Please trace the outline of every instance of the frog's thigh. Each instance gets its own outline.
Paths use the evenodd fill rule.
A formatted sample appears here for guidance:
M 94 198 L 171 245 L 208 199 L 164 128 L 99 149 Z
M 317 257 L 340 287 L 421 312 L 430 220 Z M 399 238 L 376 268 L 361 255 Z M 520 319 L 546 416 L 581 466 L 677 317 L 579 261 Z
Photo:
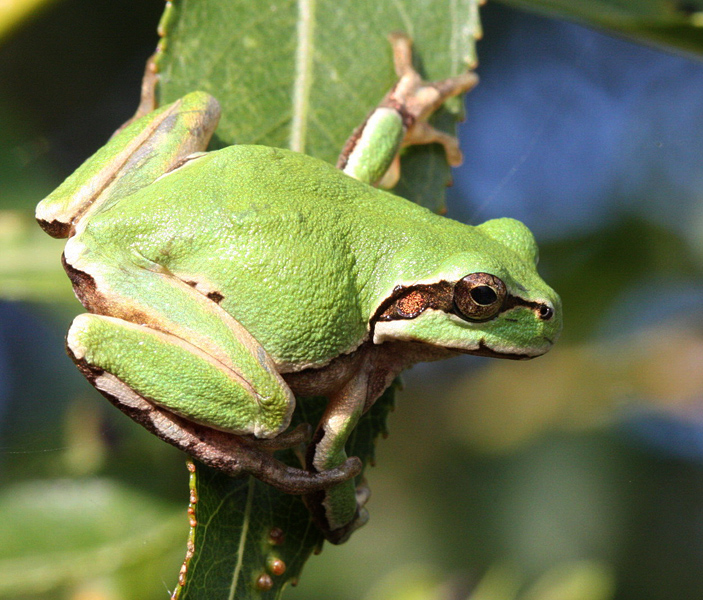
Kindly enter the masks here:
M 268 353 L 242 325 L 215 302 L 157 265 L 151 264 L 149 269 L 129 263 L 124 257 L 110 258 L 75 252 L 68 241 L 65 256 L 66 266 L 80 300 L 91 312 L 146 326 L 155 331 L 165 333 L 189 344 L 223 366 L 248 385 L 258 405 L 259 420 L 246 428 L 258 437 L 274 437 L 289 425 L 295 402 L 294 396 L 277 370 L 276 364 Z M 228 429 L 215 414 L 209 424 L 222 429 Z M 186 368 L 182 363 L 180 368 L 167 375 L 180 380 L 179 371 Z M 230 417 L 223 415 L 221 419 L 226 422 Z M 157 397 L 154 401 L 164 405 Z
M 99 377 L 103 371 L 113 375 L 129 388 L 144 398 L 190 420 L 235 433 L 244 434 L 275 428 L 251 385 L 239 375 L 193 345 L 173 335 L 117 318 L 83 313 L 74 320 L 67 337 L 67 344 L 76 362 L 92 371 L 99 389 Z

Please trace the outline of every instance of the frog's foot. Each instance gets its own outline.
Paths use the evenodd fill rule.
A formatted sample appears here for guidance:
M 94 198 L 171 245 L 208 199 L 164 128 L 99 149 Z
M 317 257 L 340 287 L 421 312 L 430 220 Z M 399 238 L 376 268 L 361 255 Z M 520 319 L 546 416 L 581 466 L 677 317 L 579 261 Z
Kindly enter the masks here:
M 260 448 L 269 451 L 273 451 L 289 449 L 302 446 L 308 443 L 312 435 L 312 426 L 307 423 L 302 423 L 292 430 L 283 433 L 271 439 L 264 439 L 248 438 Z
M 357 504 L 358 508 L 363 508 L 369 500 L 371 495 L 371 491 L 364 477 L 361 483 L 357 486 L 355 491 Z
M 307 451 L 306 461 L 308 469 L 312 472 L 324 473 L 327 469 L 343 463 L 348 460 L 345 448 L 350 435 L 364 411 L 368 390 L 369 377 L 373 367 L 367 356 L 357 364 L 357 372 L 338 390 L 329 396 L 328 403 Z M 344 483 L 305 496 L 304 500 L 313 520 L 328 541 L 335 544 L 340 544 L 347 540 L 352 533 L 368 521 L 368 513 L 364 507 L 370 495 L 369 489 L 364 480 L 356 489 L 354 481 L 350 480 Z
M 452 166 L 458 166 L 463 161 L 456 138 L 429 125 L 426 120 L 448 99 L 470 90 L 479 82 L 476 73 L 468 72 L 443 80 L 430 82 L 423 80 L 412 64 L 412 43 L 409 37 L 400 33 L 394 33 L 389 38 L 392 45 L 395 70 L 399 78 L 396 84 L 366 120 L 349 138 L 336 165 L 352 177 L 386 188 L 394 187 L 400 176 L 398 153 L 401 148 L 418 144 L 440 143 L 444 148 L 448 163 Z
M 381 104 L 401 111 L 407 124 L 406 140 L 411 133 L 412 127 L 418 122 L 426 121 L 443 103 L 450 98 L 469 91 L 478 83 L 478 76 L 473 72 L 466 72 L 454 77 L 432 82 L 424 81 L 412 65 L 412 40 L 403 33 L 395 33 L 388 36 L 393 48 L 394 67 L 399 79 L 395 86 L 387 95 Z M 430 143 L 421 141 L 424 136 L 419 136 L 417 143 Z
M 371 491 L 364 478 L 361 483 L 355 489 L 356 511 L 353 518 L 349 522 L 343 526 L 335 529 L 330 529 L 326 526 L 326 522 L 321 523 L 317 521 L 318 525 L 322 530 L 327 540 L 336 545 L 346 542 L 350 537 L 352 533 L 367 523 L 369 519 L 369 514 L 365 506 L 371 495 Z M 309 496 L 306 500 L 309 504 L 311 500 Z
M 355 531 L 367 523 L 369 519 L 369 513 L 365 506 L 371 495 L 371 491 L 364 478 L 361 483 L 356 488 L 355 493 L 357 508 L 355 516 L 349 523 L 342 527 L 334 530 L 325 532 L 326 539 L 335 545 L 345 543 Z
M 286 493 L 299 495 L 319 492 L 346 482 L 354 478 L 361 472 L 362 466 L 361 459 L 352 456 L 339 466 L 319 472 L 313 472 L 289 466 L 274 458 L 271 453 L 271 449 L 277 439 L 271 440 L 243 440 L 239 437 L 238 442 L 242 442 L 241 450 L 238 454 L 239 463 L 243 471 Z M 299 437 L 294 430 L 287 440 L 281 440 L 287 443 Z
M 305 495 L 304 500 L 311 514 L 313 521 L 323 534 L 326 540 L 336 545 L 341 544 L 348 540 L 352 533 L 367 523 L 370 515 L 364 506 L 370 497 L 370 489 L 364 483 L 355 490 L 351 487 L 354 493 L 350 496 L 347 495 L 350 482 L 336 486 L 331 486 L 319 491 Z M 329 516 L 337 511 L 339 507 L 335 505 L 341 502 L 342 506 L 350 500 L 357 503 L 351 512 L 345 515 L 344 524 L 340 524 L 330 520 Z
M 369 519 L 369 513 L 365 508 L 359 507 L 353 520 L 343 527 L 330 531 L 324 531 L 325 538 L 333 544 L 338 545 L 347 541 L 354 532 L 366 524 Z

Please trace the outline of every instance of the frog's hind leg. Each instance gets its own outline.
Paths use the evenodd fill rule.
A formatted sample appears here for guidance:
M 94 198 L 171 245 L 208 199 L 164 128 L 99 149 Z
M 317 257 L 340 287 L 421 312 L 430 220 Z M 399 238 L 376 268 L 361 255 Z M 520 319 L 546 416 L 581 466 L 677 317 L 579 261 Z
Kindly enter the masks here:
M 319 423 L 307 453 L 308 469 L 317 472 L 323 472 L 344 463 L 347 458 L 345 446 L 350 436 L 367 406 L 370 374 L 373 368 L 370 360 L 362 353 L 359 358 L 355 374 L 335 393 L 331 394 L 325 411 Z M 371 493 L 364 482 L 356 488 L 354 481 L 350 480 L 340 484 L 306 496 L 305 501 L 317 526 L 331 543 L 340 544 L 347 540 L 354 531 L 365 524 L 369 517 L 368 512 L 364 507 Z
M 190 420 L 204 420 L 203 409 L 217 410 L 217 401 L 236 399 L 243 408 L 238 419 L 245 419 L 240 424 L 234 416 L 231 426 L 246 431 L 256 418 L 244 410 L 251 402 L 252 389 L 223 365 L 191 344 L 175 336 L 117 318 L 83 313 L 74 320 L 67 337 L 68 352 L 81 371 L 101 393 L 120 409 L 156 435 L 207 464 L 231 475 L 250 474 L 288 493 L 309 493 L 347 480 L 357 474 L 361 468 L 360 461 L 354 459 L 321 473 L 312 473 L 285 465 L 273 457 L 271 450 L 290 445 L 298 445 L 306 432 L 300 428 L 282 436 L 283 440 L 264 441 L 261 446 L 252 440 L 202 426 Z M 168 410 L 160 409 L 159 404 L 178 404 L 181 417 Z
M 261 397 L 243 375 L 187 341 L 176 335 L 122 319 L 103 315 L 81 314 L 72 322 L 67 338 L 67 345 L 77 363 L 84 368 L 107 372 L 142 397 L 188 420 L 240 435 L 277 433 L 279 428 L 287 426 L 288 418 L 286 404 L 272 415 L 267 414 L 266 398 Z M 106 390 L 100 386 L 101 376 L 92 381 L 102 392 Z
M 214 300 L 177 277 L 166 268 L 145 258 L 134 250 L 116 255 L 101 252 L 89 230 L 67 241 L 64 256 L 64 265 L 80 301 L 91 313 L 118 319 L 125 336 L 132 340 L 139 331 L 150 330 L 151 342 L 143 344 L 156 353 L 150 368 L 165 380 L 173 382 L 173 390 L 166 396 L 146 394 L 156 402 L 185 417 L 235 434 L 251 434 L 264 438 L 275 437 L 288 426 L 295 404 L 293 393 L 278 372 L 274 360 L 246 329 Z M 217 365 L 239 391 L 233 396 L 227 395 L 194 405 L 188 398 L 179 399 L 179 388 L 190 379 L 197 381 L 203 377 L 201 370 L 189 375 L 189 365 L 184 358 L 197 356 Z M 112 361 L 110 366 L 131 370 L 136 377 L 141 369 L 140 347 L 127 341 L 122 347 L 116 337 L 105 343 L 96 335 L 89 346 L 92 352 L 101 352 L 96 358 Z M 106 335 L 119 324 L 115 320 L 103 326 Z M 182 344 L 169 344 L 163 334 L 170 336 L 169 340 L 182 340 Z M 164 352 L 163 362 L 157 348 Z
M 202 424 L 194 438 L 216 440 L 208 446 L 220 457 L 225 439 L 237 436 L 276 437 L 288 427 L 295 403 L 293 394 L 277 371 L 275 362 L 247 330 L 214 300 L 160 266 L 142 259 L 138 265 L 122 256 L 99 256 L 84 247 L 84 236 L 76 236 L 67 243 L 64 262 L 79 299 L 93 314 L 79 315 L 71 326 L 67 340 L 69 351 L 85 375 L 121 408 L 135 398 L 141 398 L 158 409 L 177 417 L 178 426 L 167 423 L 162 438 L 181 447 L 190 423 Z M 235 458 L 245 471 L 288 491 L 293 487 L 304 493 L 343 481 L 359 472 L 359 460 L 350 460 L 325 473 L 307 473 L 301 469 L 293 469 L 298 480 L 291 479 L 291 469 L 272 458 L 274 446 L 258 445 L 256 439 L 244 437 L 237 442 L 239 454 Z M 219 467 L 206 452 L 196 458 Z M 202 450 L 197 444 L 186 450 L 192 453 Z

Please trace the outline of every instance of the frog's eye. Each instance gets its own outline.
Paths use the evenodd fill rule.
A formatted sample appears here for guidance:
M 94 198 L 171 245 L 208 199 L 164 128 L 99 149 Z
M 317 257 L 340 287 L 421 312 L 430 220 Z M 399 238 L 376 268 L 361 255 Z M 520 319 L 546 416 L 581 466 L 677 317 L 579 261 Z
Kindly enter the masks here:
M 479 272 L 467 275 L 455 284 L 453 298 L 455 310 L 459 316 L 469 321 L 486 321 L 496 316 L 502 307 L 507 294 L 507 288 L 502 280 L 490 274 Z

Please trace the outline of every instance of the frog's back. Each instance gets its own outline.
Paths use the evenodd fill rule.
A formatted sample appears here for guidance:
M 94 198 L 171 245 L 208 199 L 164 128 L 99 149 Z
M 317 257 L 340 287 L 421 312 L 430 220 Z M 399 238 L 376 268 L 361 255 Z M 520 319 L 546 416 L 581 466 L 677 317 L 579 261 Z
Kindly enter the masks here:
M 322 363 L 353 348 L 365 338 L 369 314 L 364 295 L 372 271 L 387 258 L 387 250 L 407 241 L 408 218 L 438 218 L 430 212 L 352 179 L 322 161 L 290 151 L 260 146 L 234 146 L 194 159 L 139 192 L 121 201 L 109 218 L 96 217 L 87 231 L 108 227 L 120 241 L 112 245 L 135 249 L 144 257 L 163 266 L 183 281 L 198 282 L 200 289 L 214 292 L 223 307 L 243 324 L 280 363 L 302 365 Z M 104 231 L 98 240 L 110 238 Z
M 318 160 L 287 151 L 259 146 L 233 146 L 192 160 L 91 219 L 80 237 L 96 260 L 130 261 L 137 255 L 162 266 L 182 280 L 196 285 L 199 290 L 214 293 L 221 306 L 239 320 L 280 364 L 316 365 L 355 347 L 366 334 L 367 317 L 358 303 L 357 276 L 348 210 L 349 183 L 361 190 L 367 188 Z

